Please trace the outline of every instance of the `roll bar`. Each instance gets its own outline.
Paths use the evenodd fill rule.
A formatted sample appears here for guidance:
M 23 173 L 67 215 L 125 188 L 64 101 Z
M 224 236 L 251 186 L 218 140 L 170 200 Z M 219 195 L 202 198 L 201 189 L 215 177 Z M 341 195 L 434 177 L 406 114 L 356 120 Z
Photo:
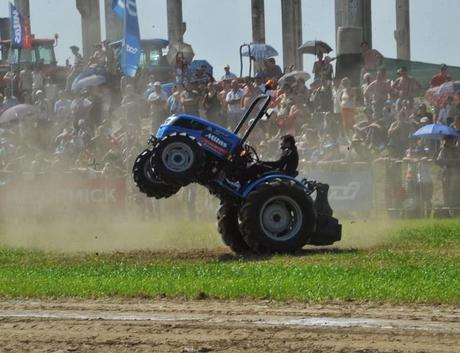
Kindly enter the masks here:
M 253 122 L 248 129 L 242 138 L 240 144 L 243 145 L 256 125 L 263 117 L 267 109 L 271 99 L 270 95 L 260 95 L 254 99 L 249 108 L 239 122 L 234 131 L 234 134 L 238 134 L 238 133 L 244 125 L 252 112 L 256 108 L 259 103 L 263 104 L 259 111 Z

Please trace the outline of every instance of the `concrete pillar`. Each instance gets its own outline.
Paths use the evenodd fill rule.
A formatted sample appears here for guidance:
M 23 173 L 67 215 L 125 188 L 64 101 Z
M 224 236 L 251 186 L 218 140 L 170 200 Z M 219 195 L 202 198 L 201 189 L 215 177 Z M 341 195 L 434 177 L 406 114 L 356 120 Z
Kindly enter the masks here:
M 411 55 L 410 52 L 410 7 L 409 0 L 396 0 L 396 29 L 394 33 L 397 45 L 397 59 L 410 60 Z
M 265 43 L 265 17 L 264 4 L 264 0 L 251 0 L 252 27 L 252 41 L 255 43 Z
M 281 0 L 282 14 L 282 27 L 283 31 L 282 35 L 283 41 L 283 62 L 284 68 L 289 70 L 291 67 L 296 70 L 303 70 L 303 64 L 302 55 L 298 53 L 298 49 L 302 44 L 302 27 L 301 4 L 301 0 Z
M 372 28 L 371 5 L 371 0 L 335 0 L 335 11 L 336 33 L 336 42 L 337 40 L 337 32 L 339 27 L 362 27 L 362 41 L 368 42 L 370 47 L 372 47 Z
M 112 9 L 112 0 L 105 0 L 105 17 L 106 39 L 111 42 L 117 40 L 122 39 L 123 33 L 123 20 L 114 13 Z
M 94 45 L 101 42 L 100 12 L 99 0 L 76 0 L 76 6 L 81 15 L 82 25 L 82 43 L 83 55 L 86 60 L 92 53 Z
M 182 8 L 182 0 L 167 0 L 167 13 L 168 35 L 168 40 L 172 43 L 183 43 L 183 36 L 186 29 L 186 25 L 183 21 Z

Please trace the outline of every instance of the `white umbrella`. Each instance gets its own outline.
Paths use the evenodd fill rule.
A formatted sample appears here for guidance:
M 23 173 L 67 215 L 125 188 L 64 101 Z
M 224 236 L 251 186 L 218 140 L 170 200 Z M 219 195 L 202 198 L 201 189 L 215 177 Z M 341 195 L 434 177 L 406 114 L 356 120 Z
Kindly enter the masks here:
M 0 125 L 2 125 L 18 121 L 27 118 L 35 116 L 39 113 L 39 109 L 36 106 L 28 104 L 18 104 L 4 111 L 0 116 Z
M 293 83 L 298 79 L 302 79 L 306 82 L 311 76 L 307 72 L 303 71 L 293 71 L 284 75 L 279 79 L 278 83 L 281 87 L 285 83 L 289 83 L 289 82 Z

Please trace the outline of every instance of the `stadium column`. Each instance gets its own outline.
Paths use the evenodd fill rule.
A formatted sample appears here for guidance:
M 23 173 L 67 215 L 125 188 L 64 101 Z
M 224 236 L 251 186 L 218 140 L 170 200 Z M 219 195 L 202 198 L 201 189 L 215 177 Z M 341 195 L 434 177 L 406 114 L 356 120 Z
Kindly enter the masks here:
M 99 0 L 76 0 L 76 6 L 81 15 L 82 27 L 82 41 L 83 55 L 86 61 L 92 53 L 92 49 L 94 45 L 101 42 L 100 12 Z
M 105 0 L 105 17 L 106 39 L 111 42 L 122 39 L 123 33 L 123 19 L 117 16 L 112 9 L 112 4 L 113 0 Z
M 252 41 L 255 43 L 265 43 L 265 17 L 264 4 L 264 0 L 251 0 L 251 4 L 252 26 Z
M 397 58 L 404 60 L 410 60 L 410 7 L 409 0 L 396 0 L 396 29 L 394 33 L 395 38 L 397 45 Z
M 361 54 L 360 45 L 362 41 L 366 41 L 372 48 L 372 29 L 371 6 L 371 0 L 335 0 L 335 7 L 336 35 L 336 49 L 337 55 L 336 72 L 338 78 L 349 77 L 355 85 L 359 84 L 361 63 Z
M 186 29 L 186 25 L 183 21 L 182 6 L 182 0 L 167 0 L 167 13 L 168 35 L 168 40 L 172 43 L 183 43 L 183 36 Z
M 339 26 L 340 27 L 362 27 L 362 41 L 366 41 L 372 48 L 372 23 L 371 4 L 371 0 L 335 0 L 335 11 L 336 33 L 337 36 Z
M 283 65 L 285 70 L 289 70 L 292 68 L 295 70 L 303 70 L 303 61 L 302 55 L 298 52 L 298 48 L 302 45 L 302 13 L 301 0 L 281 0 L 282 20 L 283 53 Z

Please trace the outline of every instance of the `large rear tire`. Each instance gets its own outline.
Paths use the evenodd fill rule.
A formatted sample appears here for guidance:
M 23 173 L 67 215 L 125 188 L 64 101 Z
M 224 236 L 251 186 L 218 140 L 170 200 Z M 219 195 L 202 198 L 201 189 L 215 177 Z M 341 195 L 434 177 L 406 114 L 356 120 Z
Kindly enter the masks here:
M 180 187 L 175 185 L 168 184 L 159 179 L 155 174 L 152 168 L 150 161 L 153 154 L 153 151 L 146 149 L 137 157 L 132 170 L 133 178 L 136 185 L 142 193 L 146 194 L 149 197 L 153 197 L 157 199 L 167 198 L 175 194 L 179 191 Z
M 193 138 L 187 135 L 172 134 L 157 142 L 155 146 L 152 161 L 153 166 L 161 179 L 180 186 L 184 186 L 198 179 L 201 173 L 204 171 L 205 157 L 204 151 L 200 148 Z
M 217 214 L 217 222 L 218 230 L 221 235 L 222 240 L 234 253 L 239 254 L 247 254 L 251 252 L 251 250 L 243 238 L 238 226 L 238 206 L 224 201 L 222 202 Z
M 308 243 L 316 227 L 316 214 L 312 200 L 302 187 L 292 181 L 279 180 L 262 184 L 252 191 L 241 207 L 239 214 L 239 228 L 245 241 L 254 252 L 261 254 L 281 252 L 279 253 L 295 252 Z

